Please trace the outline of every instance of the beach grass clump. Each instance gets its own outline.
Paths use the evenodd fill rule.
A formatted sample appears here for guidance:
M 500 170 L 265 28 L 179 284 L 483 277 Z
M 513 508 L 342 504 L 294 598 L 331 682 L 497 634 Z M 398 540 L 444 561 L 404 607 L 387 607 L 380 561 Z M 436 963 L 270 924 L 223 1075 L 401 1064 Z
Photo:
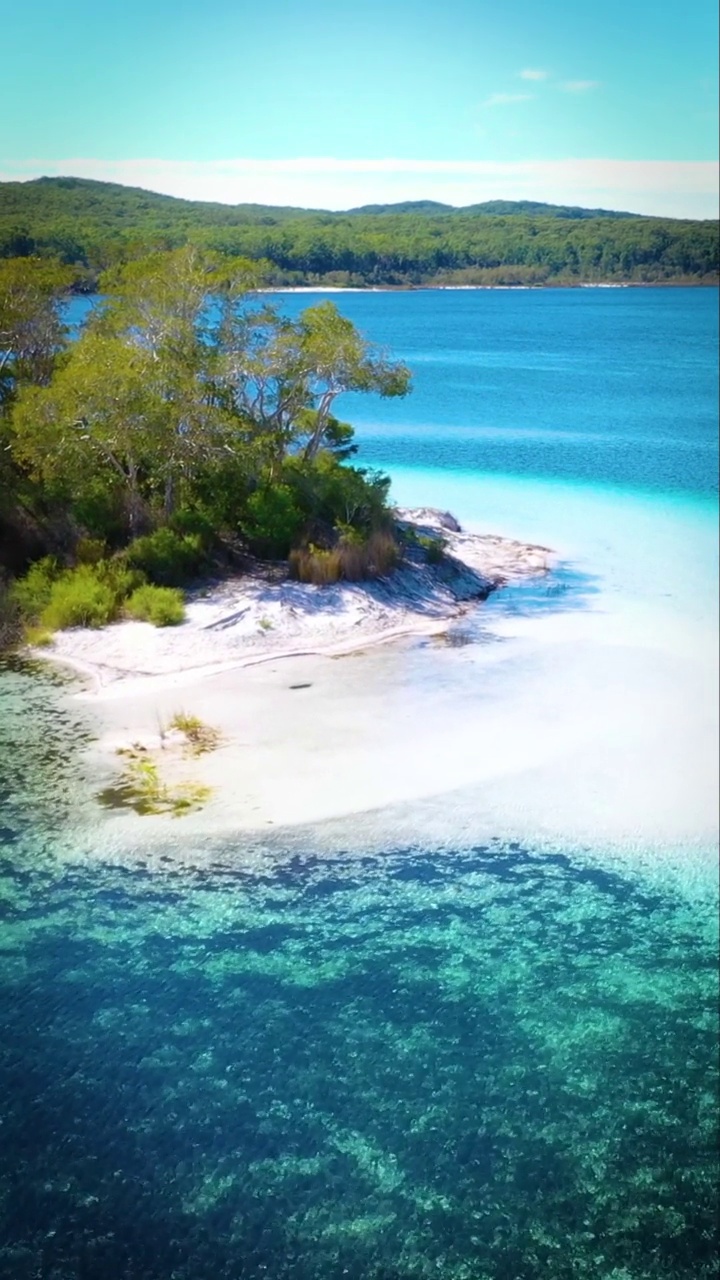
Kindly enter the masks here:
M 288 563 L 290 576 L 300 582 L 318 585 L 330 585 L 340 580 L 340 558 L 337 549 L 324 549 L 311 544 L 306 548 L 299 548 L 290 552 Z
M 149 622 L 158 627 L 179 625 L 185 619 L 185 607 L 183 595 L 179 589 L 170 587 L 162 587 L 147 583 L 136 588 L 125 602 L 125 610 L 129 616 L 136 620 Z
M 198 717 L 181 710 L 173 714 L 168 727 L 184 734 L 194 755 L 204 754 L 213 750 L 220 744 L 222 734 L 215 728 L 207 724 Z
M 400 550 L 394 537 L 387 532 L 377 531 L 360 541 L 355 538 L 343 538 L 331 549 L 320 548 L 313 545 L 291 551 L 289 559 L 290 575 L 298 581 L 319 585 L 326 585 L 341 581 L 360 581 L 383 576 L 397 567 L 400 559 Z
M 157 764 L 147 756 L 143 748 L 138 746 L 128 749 L 120 749 L 118 753 L 128 758 L 119 783 L 104 790 L 97 798 L 106 808 L 131 808 L 141 816 L 154 815 L 167 815 L 173 817 L 180 817 L 203 807 L 212 794 L 212 789 L 202 784 L 187 782 L 171 788 L 162 780 Z
M 444 559 L 446 550 L 446 543 L 442 536 L 435 537 L 424 535 L 417 535 L 416 542 L 422 548 L 425 553 L 426 562 L 431 565 L 438 565 L 442 563 Z

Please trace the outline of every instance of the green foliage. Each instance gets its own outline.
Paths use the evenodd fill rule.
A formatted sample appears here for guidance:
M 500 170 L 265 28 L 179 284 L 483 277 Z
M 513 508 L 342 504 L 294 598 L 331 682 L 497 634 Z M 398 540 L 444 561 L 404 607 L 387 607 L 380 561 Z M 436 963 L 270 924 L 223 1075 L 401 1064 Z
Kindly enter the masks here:
M 441 536 L 435 537 L 424 535 L 417 535 L 416 542 L 425 552 L 427 563 L 433 565 L 438 565 L 442 563 L 445 555 L 446 545 L 445 541 Z
M 139 570 L 128 566 L 121 556 L 113 559 L 100 561 L 94 567 L 95 577 L 112 591 L 117 607 L 137 588 L 143 585 L 145 578 L 144 574 Z
M 46 557 L 31 566 L 26 575 L 12 584 L 9 594 L 26 628 L 40 626 L 45 631 L 81 626 L 101 627 L 117 617 L 124 599 L 143 582 L 142 575 L 117 560 L 102 560 L 79 564 L 74 568 L 64 570 L 53 557 Z
M 47 647 L 52 644 L 54 632 L 42 626 L 29 625 L 25 627 L 24 638 L 25 643 L 29 646 L 37 648 Z
M 60 316 L 59 305 L 73 275 L 57 263 L 26 257 L 5 257 L 0 253 L 0 406 L 12 399 L 17 389 L 26 383 L 47 384 L 52 374 L 57 356 L 65 343 L 65 329 Z
M 139 538 L 130 543 L 124 554 L 127 565 L 144 573 L 150 582 L 159 586 L 181 586 L 196 577 L 206 564 L 206 553 L 201 535 L 197 533 L 180 533 L 168 527 L 162 527 L 153 533 Z
M 8 594 L 10 599 L 19 611 L 21 618 L 28 623 L 37 622 L 50 602 L 53 586 L 63 571 L 54 557 L 45 557 L 32 565 L 25 576 L 15 581 L 9 589 Z
M 158 766 L 140 746 L 126 750 L 118 752 L 128 759 L 118 784 L 104 790 L 97 798 L 106 808 L 130 808 L 141 815 L 167 815 L 173 817 L 181 817 L 204 806 L 212 793 L 209 787 L 194 783 L 186 783 L 170 788 L 161 778 Z
M 305 518 L 294 491 L 288 484 L 281 483 L 271 486 L 267 485 L 257 490 L 247 501 L 245 514 L 240 525 L 241 530 L 247 538 L 252 550 L 259 554 L 277 558 L 285 557 L 302 530 Z
M 149 609 L 150 596 L 136 591 L 145 584 L 178 588 L 202 574 L 216 548 L 229 561 L 246 548 L 263 557 L 283 558 L 308 539 L 331 551 L 340 536 L 341 576 L 362 576 L 376 571 L 360 552 L 372 536 L 388 527 L 388 478 L 344 464 L 354 451 L 352 427 L 332 415 L 337 395 L 350 391 L 400 397 L 409 390 L 410 372 L 364 338 L 330 301 L 309 308 L 293 321 L 267 305 L 248 307 L 242 294 L 247 282 L 240 267 L 193 245 L 116 263 L 102 279 L 108 293 L 47 382 L 36 378 L 22 387 L 4 421 L 1 463 L 12 470 L 11 484 L 35 495 L 45 528 L 48 514 L 57 520 L 57 535 L 51 541 L 67 558 L 73 546 L 78 567 L 90 571 L 59 592 L 71 602 L 52 606 L 58 619 L 82 614 L 80 597 L 87 597 L 88 618 L 100 618 L 132 595 L 134 609 Z M 41 570 L 20 589 L 28 619 L 37 622 L 55 590 L 46 571 Z
M 390 483 L 389 478 L 383 474 L 341 464 L 331 452 L 323 451 L 310 463 L 298 457 L 288 458 L 283 470 L 283 477 L 295 492 L 298 504 L 304 512 L 308 521 L 329 531 L 355 529 L 365 536 L 388 523 L 387 499 Z
M 158 627 L 178 625 L 184 621 L 185 609 L 182 592 L 175 588 L 146 584 L 135 589 L 125 603 L 125 609 L 129 616 L 137 620 L 149 622 Z
M 49 599 L 40 616 L 40 623 L 51 631 L 67 628 L 80 627 L 99 628 L 110 622 L 117 616 L 118 602 L 113 588 L 99 577 L 94 567 L 82 565 L 72 571 L 66 572 L 52 584 Z
M 107 550 L 106 544 L 102 539 L 85 536 L 80 538 L 76 544 L 74 551 L 75 559 L 78 564 L 96 565 L 105 558 Z
M 216 530 L 207 512 L 196 508 L 181 507 L 171 516 L 170 527 L 175 534 L 198 539 L 203 552 L 208 551 L 212 546 L 216 536 Z
M 496 201 L 461 209 L 420 201 L 334 213 L 246 205 L 232 206 L 182 200 L 112 184 L 72 178 L 1 184 L 0 257 L 36 254 L 95 269 L 138 255 L 138 246 L 169 249 L 192 243 L 240 262 L 246 280 L 265 263 L 270 266 L 275 283 L 404 284 L 449 280 L 485 283 L 537 283 L 557 281 L 710 279 L 718 275 L 717 223 L 645 217 L 531 202 Z M 472 275 L 510 270 L 510 276 Z

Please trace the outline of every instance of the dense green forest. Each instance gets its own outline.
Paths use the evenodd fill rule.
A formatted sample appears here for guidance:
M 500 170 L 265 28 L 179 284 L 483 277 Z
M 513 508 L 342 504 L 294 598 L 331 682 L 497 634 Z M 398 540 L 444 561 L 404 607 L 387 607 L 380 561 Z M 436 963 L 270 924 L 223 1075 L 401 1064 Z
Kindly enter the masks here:
M 717 283 L 720 260 L 717 222 L 665 219 L 523 202 L 496 201 L 457 210 L 431 201 L 368 207 L 341 213 L 250 205 L 235 206 L 182 200 L 137 189 L 76 178 L 45 178 L 30 182 L 0 184 L 0 257 L 50 256 L 73 268 L 75 287 L 95 288 L 100 270 L 154 250 L 170 250 L 186 245 L 265 263 L 266 279 L 273 284 L 330 283 L 342 285 L 503 284 L 572 284 L 584 282 Z
M 202 575 L 240 570 L 254 557 L 286 561 L 298 579 L 320 583 L 381 575 L 395 565 L 402 551 L 387 503 L 388 479 L 353 465 L 352 428 L 333 416 L 335 401 L 345 390 L 403 397 L 410 387 L 410 371 L 367 342 L 329 300 L 309 308 L 292 321 L 255 294 L 256 264 L 189 245 L 136 258 L 108 270 L 99 280 L 103 298 L 73 341 L 63 323 L 63 307 L 75 267 L 36 257 L 0 259 L 0 644 L 69 626 L 102 624 L 127 615 L 166 625 L 183 620 L 182 588 Z

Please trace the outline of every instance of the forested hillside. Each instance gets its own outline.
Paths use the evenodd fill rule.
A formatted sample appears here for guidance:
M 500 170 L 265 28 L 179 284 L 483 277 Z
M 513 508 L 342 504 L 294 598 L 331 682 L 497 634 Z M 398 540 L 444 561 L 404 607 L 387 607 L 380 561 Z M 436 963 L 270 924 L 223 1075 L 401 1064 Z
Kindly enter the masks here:
M 330 283 L 350 285 L 491 284 L 569 284 L 585 282 L 717 282 L 719 266 L 718 222 L 652 218 L 623 213 L 500 201 L 458 210 L 429 201 L 393 206 L 370 206 L 345 213 L 186 201 L 120 185 L 73 178 L 44 178 L 33 182 L 0 184 L 0 257 L 51 256 L 76 269 L 76 281 L 91 288 L 100 269 L 154 249 L 173 249 L 187 244 L 266 262 L 269 282 L 277 284 Z

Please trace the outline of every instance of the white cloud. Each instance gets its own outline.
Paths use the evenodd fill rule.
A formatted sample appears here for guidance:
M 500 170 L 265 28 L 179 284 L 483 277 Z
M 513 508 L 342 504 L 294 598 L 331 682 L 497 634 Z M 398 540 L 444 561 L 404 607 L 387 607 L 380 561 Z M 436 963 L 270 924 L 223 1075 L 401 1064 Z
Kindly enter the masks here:
M 546 70 L 538 69 L 523 69 L 518 74 L 521 79 L 529 81 L 542 81 L 548 78 L 549 74 Z
M 526 93 L 503 93 L 501 92 L 492 94 L 480 104 L 484 107 L 492 107 L 512 104 L 530 100 L 534 95 Z
M 525 199 L 678 217 L 711 218 L 718 217 L 718 167 L 712 162 L 587 159 L 540 160 L 517 162 L 426 160 L 312 157 L 269 160 L 234 158 L 221 161 L 172 161 L 146 158 L 117 161 L 83 158 L 52 160 L 35 159 L 12 164 L 0 162 L 0 180 L 24 180 L 44 175 L 73 175 L 140 187 L 190 199 L 210 200 L 231 204 L 248 202 L 341 210 L 363 204 L 430 198 L 458 206 L 494 199 Z
M 593 89 L 599 87 L 600 82 L 595 80 L 569 80 L 561 83 L 559 87 L 566 92 L 577 93 L 585 92 Z

